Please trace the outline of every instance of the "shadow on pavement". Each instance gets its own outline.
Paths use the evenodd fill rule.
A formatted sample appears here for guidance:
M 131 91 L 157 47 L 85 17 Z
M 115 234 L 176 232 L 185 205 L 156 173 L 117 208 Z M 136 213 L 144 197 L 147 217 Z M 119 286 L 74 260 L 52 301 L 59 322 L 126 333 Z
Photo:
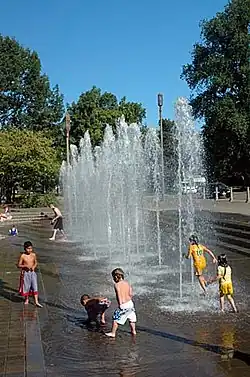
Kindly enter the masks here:
M 105 324 L 104 326 L 99 323 L 99 321 L 98 320 L 95 324 L 92 322 L 90 323 L 87 318 L 79 317 L 78 317 L 67 315 L 67 321 L 74 324 L 74 325 L 83 329 L 86 329 L 91 332 L 96 332 L 103 333 L 105 328 Z
M 20 296 L 16 295 L 18 294 L 18 291 L 13 289 L 9 287 L 8 286 L 6 282 L 1 279 L 0 280 L 0 297 L 2 297 L 10 301 L 15 302 L 23 302 L 23 300 Z
M 82 312 L 81 310 L 70 307 L 69 307 L 65 305 L 58 304 L 47 301 L 43 301 L 47 306 L 57 308 L 61 310 L 70 312 L 74 313 L 78 313 L 81 314 Z
M 245 353 L 237 350 L 235 350 L 232 348 L 223 347 L 215 345 L 200 342 L 190 339 L 186 338 L 176 335 L 157 330 L 150 329 L 145 327 L 138 326 L 137 328 L 140 332 L 144 332 L 150 334 L 158 336 L 182 343 L 192 345 L 190 346 L 198 347 L 211 352 L 221 355 L 223 359 L 227 360 L 232 359 L 236 359 L 240 360 L 244 362 L 248 365 L 250 366 L 250 354 Z

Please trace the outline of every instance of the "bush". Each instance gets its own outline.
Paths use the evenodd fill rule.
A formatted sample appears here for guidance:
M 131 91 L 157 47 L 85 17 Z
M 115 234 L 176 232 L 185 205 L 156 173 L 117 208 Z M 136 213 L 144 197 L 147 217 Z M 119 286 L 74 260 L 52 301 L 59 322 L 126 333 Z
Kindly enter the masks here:
M 41 194 L 35 193 L 31 193 L 33 194 L 28 194 L 19 199 L 22 207 L 25 208 L 48 207 L 47 206 L 52 203 L 56 205 L 58 204 L 58 201 L 56 195 L 53 193 Z

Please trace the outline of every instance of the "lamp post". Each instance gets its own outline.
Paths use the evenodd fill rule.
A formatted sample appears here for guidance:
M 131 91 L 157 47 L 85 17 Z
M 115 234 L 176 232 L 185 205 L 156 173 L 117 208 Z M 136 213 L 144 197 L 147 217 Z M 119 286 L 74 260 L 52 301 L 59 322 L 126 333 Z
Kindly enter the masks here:
M 161 145 L 161 156 L 162 174 L 162 200 L 164 200 L 165 189 L 164 170 L 164 153 L 163 134 L 163 127 L 162 116 L 163 98 L 163 94 L 158 93 L 158 100 L 159 118 L 160 125 Z
M 70 116 L 68 112 L 67 112 L 65 117 L 66 129 L 66 146 L 67 160 L 67 164 L 69 167 L 69 143 L 70 127 Z

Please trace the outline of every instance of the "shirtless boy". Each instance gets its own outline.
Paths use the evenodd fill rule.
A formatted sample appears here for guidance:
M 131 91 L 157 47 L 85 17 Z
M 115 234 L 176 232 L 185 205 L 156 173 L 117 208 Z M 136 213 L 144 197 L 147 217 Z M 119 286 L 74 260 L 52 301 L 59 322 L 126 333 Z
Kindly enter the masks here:
M 111 332 L 104 334 L 109 337 L 115 338 L 117 329 L 119 324 L 124 325 L 128 319 L 129 320 L 131 332 L 132 335 L 136 335 L 136 331 L 135 326 L 136 320 L 137 320 L 133 301 L 132 300 L 133 292 L 132 294 L 132 289 L 128 282 L 124 280 L 124 273 L 122 269 L 118 268 L 112 271 L 112 276 L 115 283 L 114 287 L 116 295 L 118 306 L 113 315 L 113 322 Z
M 51 224 L 54 224 L 53 230 L 53 234 L 50 240 L 55 240 L 58 229 L 65 238 L 65 234 L 63 228 L 63 219 L 61 211 L 56 207 L 52 204 L 50 204 L 50 207 L 53 211 L 55 216 L 53 220 L 52 219 Z
M 86 311 L 87 311 L 88 317 L 88 323 L 91 324 L 91 322 L 95 322 L 98 327 L 101 323 L 101 325 L 105 325 L 105 312 L 110 305 L 111 303 L 107 298 L 101 297 L 91 297 L 87 294 L 85 294 L 81 296 L 81 300 L 80 301 L 83 306 L 84 306 Z M 100 322 L 99 324 L 98 317 L 99 315 L 100 317 Z
M 37 266 L 37 260 L 36 255 L 33 250 L 33 244 L 29 241 L 24 242 L 24 253 L 20 257 L 18 262 L 18 266 L 21 270 L 20 285 L 19 293 L 25 298 L 25 305 L 29 304 L 29 296 L 33 295 L 34 297 L 35 305 L 40 308 L 43 306 L 38 302 L 38 293 L 37 276 L 35 270 Z

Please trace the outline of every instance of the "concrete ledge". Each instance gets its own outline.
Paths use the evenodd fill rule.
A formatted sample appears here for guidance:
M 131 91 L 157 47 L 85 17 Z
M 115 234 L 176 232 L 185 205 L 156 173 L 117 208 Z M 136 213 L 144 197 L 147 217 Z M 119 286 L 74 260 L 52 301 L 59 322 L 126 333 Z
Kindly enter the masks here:
M 31 315 L 35 313 L 35 318 L 29 317 L 30 316 L 25 317 L 24 322 L 25 331 L 26 349 L 26 377 L 45 377 L 46 375 L 44 357 L 43 349 L 42 345 L 40 328 L 38 310 L 40 309 L 33 309 L 33 313 L 31 310 Z

